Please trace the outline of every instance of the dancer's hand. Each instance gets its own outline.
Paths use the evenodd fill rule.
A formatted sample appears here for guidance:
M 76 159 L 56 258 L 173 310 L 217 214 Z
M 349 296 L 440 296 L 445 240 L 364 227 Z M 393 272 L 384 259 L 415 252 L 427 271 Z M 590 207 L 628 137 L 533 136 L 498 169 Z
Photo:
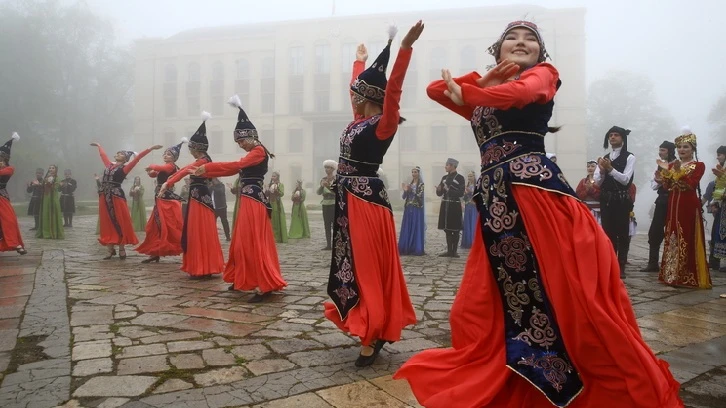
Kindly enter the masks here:
M 490 70 L 482 77 L 476 80 L 477 85 L 480 87 L 487 87 L 499 85 L 505 82 L 517 74 L 520 68 L 517 64 L 506 59 L 504 59 L 495 67 Z
M 420 19 L 414 26 L 412 26 L 401 42 L 400 49 L 410 49 L 414 43 L 420 36 L 424 29 L 424 25 Z
M 90 146 L 96 147 L 100 147 L 101 146 L 97 143 L 95 142 L 92 142 L 91 144 L 90 142 Z
M 675 160 L 673 164 L 673 170 L 675 171 L 679 171 L 681 168 L 681 161 L 679 160 Z
M 668 170 L 668 162 L 664 160 L 660 159 L 657 159 L 656 162 L 659 167 L 659 168 Z M 660 175 L 659 171 L 656 175 L 656 182 L 658 178 L 659 174 Z M 662 180 L 662 177 L 661 178 Z
M 168 189 L 168 185 L 166 182 L 161 185 L 158 195 L 157 193 L 157 197 L 161 198 L 163 195 Z
M 368 57 L 367 49 L 366 49 L 365 45 L 361 43 L 361 44 L 358 45 L 356 52 L 356 59 L 357 61 L 366 62 Z
M 448 88 L 448 89 L 444 91 L 444 95 L 450 98 L 455 104 L 459 106 L 463 106 L 464 104 L 462 95 L 461 86 L 454 81 L 450 72 L 448 69 L 442 69 L 442 78 L 445 82 Z
M 151 149 L 148 150 L 158 150 L 164 147 L 161 145 L 155 145 L 149 148 Z

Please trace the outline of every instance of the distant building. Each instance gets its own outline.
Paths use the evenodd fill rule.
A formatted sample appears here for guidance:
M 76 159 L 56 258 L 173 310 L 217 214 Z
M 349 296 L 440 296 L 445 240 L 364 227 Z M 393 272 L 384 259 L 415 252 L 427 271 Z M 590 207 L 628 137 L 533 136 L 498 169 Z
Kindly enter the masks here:
M 370 64 L 386 43 L 386 25 L 396 22 L 400 31 L 394 42 L 392 61 L 406 29 L 418 19 L 426 21 L 426 31 L 417 43 L 404 85 L 401 113 L 407 120 L 400 128 L 383 164 L 392 194 L 397 195 L 400 184 L 410 179 L 410 169 L 417 164 L 423 169 L 425 182 L 433 186 L 443 174 L 446 157 L 456 157 L 460 162 L 460 172 L 479 169 L 479 153 L 468 122 L 427 99 L 425 89 L 428 83 L 440 78 L 440 68 L 449 68 L 456 75 L 476 70 L 481 73 L 494 59 L 485 52 L 508 22 L 529 15 L 541 27 L 548 51 L 561 74 L 563 85 L 558 93 L 552 125 L 565 125 L 559 133 L 547 136 L 547 152 L 557 152 L 558 163 L 571 182 L 581 178 L 586 160 L 585 102 L 586 98 L 584 8 L 550 9 L 532 6 L 512 6 L 429 11 L 302 20 L 189 30 L 165 39 L 144 39 L 136 42 L 134 146 L 177 143 L 182 136 L 191 136 L 200 123 L 200 110 L 209 110 L 215 117 L 207 123 L 211 157 L 216 161 L 238 160 L 243 152 L 234 143 L 232 135 L 237 112 L 226 104 L 228 97 L 237 93 L 266 146 L 278 156 L 270 165 L 280 172 L 282 181 L 291 188 L 300 176 L 310 191 L 322 176 L 322 161 L 329 158 L 337 159 L 339 134 L 352 117 L 348 87 L 357 44 L 363 42 L 368 47 Z M 178 164 L 190 162 L 191 156 L 184 151 Z M 160 160 L 161 152 L 155 152 L 155 160 Z M 434 200 L 435 196 L 430 188 L 429 199 Z M 308 202 L 318 202 L 311 194 Z

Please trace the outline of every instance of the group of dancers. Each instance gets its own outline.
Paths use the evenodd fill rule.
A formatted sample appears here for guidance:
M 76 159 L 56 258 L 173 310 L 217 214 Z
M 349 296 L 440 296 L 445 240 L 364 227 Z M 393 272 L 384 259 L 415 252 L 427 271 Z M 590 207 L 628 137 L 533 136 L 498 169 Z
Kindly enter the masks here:
M 477 218 L 463 277 L 450 314 L 452 348 L 427 350 L 413 356 L 393 377 L 407 379 L 418 401 L 426 407 L 682 407 L 678 385 L 665 361 L 658 359 L 643 340 L 620 273 L 622 268 L 607 223 L 620 231 L 623 220 L 597 222 L 544 149 L 544 136 L 560 129 L 548 126 L 561 82 L 556 67 L 546 62 L 548 55 L 538 27 L 530 21 L 510 22 L 489 51 L 497 64 L 482 77 L 475 71 L 456 78 L 447 70 L 426 88 L 430 98 L 469 122 L 481 154 L 481 175 L 472 184 L 450 170 L 435 191 L 456 206 L 454 196 L 469 196 Z M 413 50 L 425 27 L 420 20 L 405 34 L 388 79 L 386 73 L 395 30 L 390 30 L 388 43 L 368 69 L 365 45 L 357 47 L 350 88 L 354 119 L 342 131 L 336 175 L 332 167 L 320 184 L 325 224 L 333 227 L 327 243 L 332 252 L 324 315 L 342 330 L 360 339 L 361 348 L 355 366 L 371 366 L 386 343 L 399 341 L 404 327 L 417 323 L 402 269 L 393 215 L 387 191 L 377 172 L 402 120 L 399 110 L 403 84 Z M 196 277 L 219 274 L 236 290 L 257 290 L 256 301 L 287 285 L 281 275 L 271 222 L 273 210 L 263 182 L 271 155 L 237 99 L 230 101 L 239 111 L 233 139 L 248 153 L 237 162 L 215 163 L 209 156 L 204 121 L 187 145 L 195 161 L 180 169 L 176 164 L 181 144 L 166 149 L 163 164 L 147 166 L 146 171 L 157 178 L 156 200 L 144 243 L 137 250 L 155 258 L 183 253 L 182 270 Z M 137 244 L 121 183 L 132 168 L 157 145 L 138 153 L 119 151 L 111 162 L 99 145 L 95 143 L 105 166 L 100 192 L 100 242 L 108 247 L 108 257 L 125 256 L 124 245 Z M 209 188 L 204 179 L 239 174 L 239 203 L 226 266 L 222 257 Z M 612 197 L 606 204 L 620 206 L 634 158 L 616 143 L 626 137 L 618 128 L 606 136 L 615 150 L 597 163 L 602 192 Z M 664 187 L 677 186 L 683 201 L 703 170 L 697 163 L 659 163 Z M 182 220 L 180 200 L 170 189 L 187 175 L 191 178 L 188 210 Z M 403 196 L 423 209 L 423 186 L 418 168 Z M 438 220 L 445 227 L 449 248 L 458 246 L 460 224 L 445 215 Z M 3 234 L 18 222 L 7 213 L 7 195 L 1 196 Z M 8 151 L 0 150 L 2 183 L 12 174 Z M 2 247 L 24 251 L 19 234 L 3 236 Z M 684 137 L 678 151 L 695 145 L 695 138 Z

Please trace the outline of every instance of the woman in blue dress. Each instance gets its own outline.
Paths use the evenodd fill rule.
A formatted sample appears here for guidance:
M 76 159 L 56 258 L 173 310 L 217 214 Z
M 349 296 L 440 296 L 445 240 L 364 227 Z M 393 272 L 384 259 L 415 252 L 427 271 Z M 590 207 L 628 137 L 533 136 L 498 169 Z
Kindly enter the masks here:
M 475 203 L 472 199 L 474 194 L 474 190 L 476 185 L 476 176 L 474 171 L 470 171 L 467 176 L 467 183 L 464 195 L 464 202 L 465 206 L 464 215 L 464 223 L 463 227 L 461 247 L 467 249 L 471 248 L 476 227 L 477 217 L 478 216 Z
M 424 185 L 421 175 L 420 167 L 416 166 L 411 170 L 412 176 L 412 181 L 408 184 L 402 184 L 402 198 L 405 202 L 404 207 L 404 211 L 401 229 L 399 236 L 399 253 L 402 255 L 414 255 L 419 256 L 425 254 L 424 249 L 425 234 L 426 228 L 425 222 L 424 199 Z

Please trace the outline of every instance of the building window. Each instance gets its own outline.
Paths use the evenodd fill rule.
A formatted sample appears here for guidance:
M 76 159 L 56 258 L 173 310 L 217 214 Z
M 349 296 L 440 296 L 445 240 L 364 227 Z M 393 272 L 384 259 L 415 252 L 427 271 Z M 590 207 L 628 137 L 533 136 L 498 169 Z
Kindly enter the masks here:
M 476 140 L 471 126 L 467 125 L 461 127 L 460 136 L 461 151 L 468 151 L 471 149 L 475 148 L 476 144 Z
M 274 154 L 275 152 L 276 142 L 275 137 L 276 135 L 273 129 L 269 128 L 266 128 L 262 130 L 258 129 L 258 132 L 260 140 L 268 150 Z
M 208 136 L 209 146 L 209 153 L 224 153 L 224 147 L 223 132 L 221 128 L 217 127 L 213 128 Z
M 461 49 L 460 54 L 460 70 L 462 74 L 468 73 L 477 70 L 477 49 L 473 46 L 469 45 Z
M 168 118 L 177 116 L 177 67 L 171 64 L 167 64 L 164 69 L 163 97 L 164 99 L 164 116 Z
M 289 48 L 289 75 L 303 75 L 304 71 L 304 47 L 299 46 Z
M 448 145 L 447 141 L 448 137 L 447 130 L 447 126 L 442 124 L 431 125 L 431 145 L 432 151 L 443 152 L 448 150 Z
M 219 116 L 224 114 L 225 97 L 224 92 L 224 66 L 221 61 L 217 61 L 212 64 L 210 87 L 210 110 L 213 115 Z
M 288 130 L 288 153 L 303 153 L 303 130 L 299 128 L 292 128 Z
M 403 152 L 412 152 L 417 150 L 416 128 L 413 126 L 408 126 L 404 124 L 404 125 L 399 126 L 398 135 L 400 139 L 400 150 Z
M 243 58 L 236 61 L 236 69 L 235 92 L 240 98 L 242 104 L 245 109 L 250 106 L 250 69 L 249 62 Z
M 342 44 L 341 53 L 341 71 L 346 79 L 346 84 L 349 79 L 352 72 L 352 67 L 353 63 L 356 59 L 356 55 L 357 45 L 355 42 L 347 42 Z
M 264 57 L 262 61 L 261 84 L 260 94 L 261 98 L 261 113 L 275 113 L 275 80 L 274 57 Z
M 198 63 L 190 63 L 188 66 L 188 74 L 186 86 L 187 112 L 187 116 L 197 116 L 201 113 L 200 98 L 200 67 Z
M 163 143 L 165 148 L 178 144 L 180 142 L 180 138 L 177 138 L 175 131 L 171 129 L 167 129 L 164 133 L 164 141 Z
M 287 187 L 287 191 L 289 191 L 289 195 L 292 196 L 292 193 L 296 187 L 297 180 L 300 179 L 302 180 L 302 167 L 299 163 L 294 163 L 289 166 L 288 170 L 288 174 L 286 178 L 284 178 L 288 181 Z M 303 185 L 305 184 L 303 181 Z
M 404 81 L 402 90 L 401 109 L 411 109 L 416 107 L 416 101 L 418 94 L 418 74 L 416 66 L 416 60 L 412 55 Z
M 441 69 L 446 67 L 447 61 L 447 53 L 445 48 L 441 47 L 437 47 L 431 50 L 429 62 L 429 71 L 430 69 L 429 78 L 441 78 Z
M 330 44 L 316 44 L 315 47 L 315 74 L 329 74 L 331 66 L 330 61 Z

